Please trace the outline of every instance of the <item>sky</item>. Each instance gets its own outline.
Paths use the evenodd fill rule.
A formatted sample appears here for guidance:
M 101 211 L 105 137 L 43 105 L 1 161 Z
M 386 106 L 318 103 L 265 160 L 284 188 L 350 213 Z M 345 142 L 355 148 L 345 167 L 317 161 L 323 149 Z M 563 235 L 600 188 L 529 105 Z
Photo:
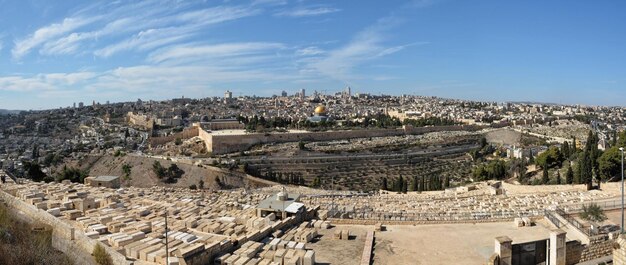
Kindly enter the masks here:
M 290 95 L 303 88 L 308 92 L 335 93 L 350 85 L 353 92 L 397 95 L 406 94 L 489 101 L 528 101 L 591 105 L 626 105 L 626 1 L 569 1 L 407 0 L 371 1 L 350 0 L 336 1 L 299 0 L 144 1 L 22 0 L 0 0 L 0 109 L 45 109 L 71 106 L 75 102 L 116 102 L 142 100 L 159 100 L 183 97 L 198 98 L 221 96 L 228 89 L 236 96 L 243 95 L 269 96 L 287 91 Z

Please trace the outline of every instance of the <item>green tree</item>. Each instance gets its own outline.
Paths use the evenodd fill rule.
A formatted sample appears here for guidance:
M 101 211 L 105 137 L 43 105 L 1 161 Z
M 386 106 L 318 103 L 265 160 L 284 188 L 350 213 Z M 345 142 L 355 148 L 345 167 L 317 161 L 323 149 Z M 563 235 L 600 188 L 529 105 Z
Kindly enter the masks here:
M 548 168 L 546 167 L 543 168 L 542 183 L 544 184 L 548 184 L 549 181 L 549 177 Z
M 406 194 L 408 190 L 408 185 L 407 180 L 403 179 L 402 180 L 402 192 Z
M 597 222 L 599 223 L 604 221 L 608 219 L 607 218 L 603 210 L 597 204 L 593 203 L 587 205 L 583 205 L 582 213 L 580 215 L 581 218 L 585 220 L 593 222 Z
M 319 187 L 321 184 L 321 180 L 320 176 L 316 176 L 313 181 L 313 182 L 312 186 L 315 187 Z
M 588 150 L 584 150 L 579 162 L 580 167 L 580 176 L 582 183 L 587 184 L 587 188 L 589 191 L 592 187 L 592 183 L 593 165 L 591 159 L 590 154 Z
M 618 136 L 618 140 L 616 142 L 616 146 L 622 147 L 626 147 L 626 130 L 625 130 L 621 132 L 620 132 Z
M 557 169 L 556 176 L 556 184 L 559 185 L 561 184 L 561 178 L 560 173 Z
M 34 181 L 39 182 L 43 180 L 46 176 L 46 174 L 42 171 L 40 166 L 38 163 L 34 162 L 24 162 L 23 165 L 26 172 L 26 177 Z
M 555 146 L 551 146 L 548 150 L 537 156 L 536 160 L 536 164 L 542 167 L 546 167 L 551 168 L 560 164 L 563 160 L 563 156 L 560 150 Z
M 418 180 L 416 176 L 414 176 L 412 181 L 411 184 L 410 190 L 413 191 L 418 191 Z
M 388 190 L 388 186 L 387 179 L 388 178 L 384 177 L 382 179 L 382 183 L 381 187 L 382 185 L 381 189 L 384 190 Z
M 303 141 L 299 141 L 298 144 L 299 151 L 300 150 L 306 150 L 306 147 L 304 142 Z
M 480 140 L 480 147 L 481 149 L 485 147 L 488 144 L 486 139 L 485 137 L 481 137 Z
M 574 174 L 571 165 L 570 166 L 568 162 L 568 168 L 566 172 L 566 183 L 568 184 L 572 184 L 574 179 Z
M 570 154 L 569 142 L 565 141 L 562 146 L 561 148 L 561 152 L 564 158 L 569 158 Z
M 621 165 L 621 153 L 616 145 L 603 153 L 598 160 L 598 170 L 600 175 L 602 179 L 610 179 L 620 175 Z
M 72 167 L 68 167 L 64 165 L 61 171 L 58 173 L 57 178 L 58 181 L 66 180 L 66 179 L 71 181 L 72 182 L 80 183 L 84 183 L 84 178 L 88 176 L 88 173 L 77 168 Z
M 123 163 L 122 169 L 124 176 L 125 179 L 130 179 L 131 170 L 132 168 L 129 164 L 125 163 L 124 165 Z
M 157 177 L 162 178 L 165 174 L 165 170 L 162 166 L 159 161 L 154 161 L 152 167 L 153 171 Z

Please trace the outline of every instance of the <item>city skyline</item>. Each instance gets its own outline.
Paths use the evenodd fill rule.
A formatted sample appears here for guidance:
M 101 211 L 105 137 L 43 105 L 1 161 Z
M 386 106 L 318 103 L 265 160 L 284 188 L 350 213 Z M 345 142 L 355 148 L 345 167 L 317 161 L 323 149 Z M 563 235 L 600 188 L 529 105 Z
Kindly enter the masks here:
M 428 0 L 395 2 L 391 4 L 367 3 L 258 0 L 254 1 L 193 2 L 148 1 L 136 3 L 67 1 L 62 3 L 0 1 L 2 20 L 0 27 L 0 109 L 45 109 L 70 106 L 75 102 L 115 102 L 132 101 L 138 98 L 160 100 L 181 97 L 198 98 L 222 95 L 228 89 L 235 95 L 271 96 L 285 90 L 291 95 L 303 87 L 309 94 L 316 90 L 338 91 L 349 85 L 355 92 L 398 95 L 406 94 L 489 101 L 526 101 L 591 105 L 624 105 L 626 98 L 623 87 L 626 67 L 625 34 L 626 19 L 619 12 L 626 4 L 618 1 L 609 1 L 601 3 L 560 1 L 547 3 L 537 1 L 520 3 L 442 1 Z

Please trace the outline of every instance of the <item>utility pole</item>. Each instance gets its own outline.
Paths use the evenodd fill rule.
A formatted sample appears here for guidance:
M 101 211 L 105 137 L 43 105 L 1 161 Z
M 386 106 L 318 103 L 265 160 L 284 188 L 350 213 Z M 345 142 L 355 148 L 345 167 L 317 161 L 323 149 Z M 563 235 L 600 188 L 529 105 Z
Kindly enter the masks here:
M 168 241 L 169 233 L 168 229 L 167 212 L 167 206 L 165 209 L 165 241 L 166 247 L 165 245 L 166 253 L 166 265 L 169 265 L 169 250 Z M 166 194 L 166 191 L 165 192 Z
M 622 153 L 622 235 L 624 232 L 624 147 L 620 147 L 619 149 Z

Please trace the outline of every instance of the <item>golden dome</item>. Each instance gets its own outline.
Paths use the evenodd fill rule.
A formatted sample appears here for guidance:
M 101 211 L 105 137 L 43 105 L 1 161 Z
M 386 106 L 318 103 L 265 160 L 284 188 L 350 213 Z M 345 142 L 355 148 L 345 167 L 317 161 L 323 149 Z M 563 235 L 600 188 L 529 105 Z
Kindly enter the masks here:
M 319 106 L 317 106 L 314 111 L 317 114 L 324 114 L 326 113 L 326 109 L 325 106 L 321 105 Z

